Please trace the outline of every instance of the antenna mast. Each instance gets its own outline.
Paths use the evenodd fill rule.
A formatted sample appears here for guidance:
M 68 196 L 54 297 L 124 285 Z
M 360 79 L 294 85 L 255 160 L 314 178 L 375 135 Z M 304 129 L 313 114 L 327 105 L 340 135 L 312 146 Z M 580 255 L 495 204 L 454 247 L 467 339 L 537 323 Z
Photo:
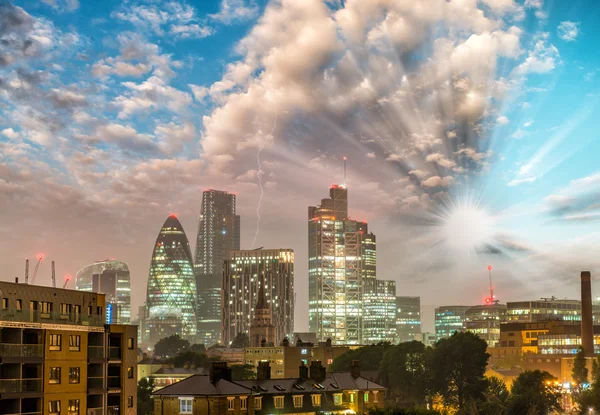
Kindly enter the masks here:
M 344 175 L 344 180 L 343 182 L 344 188 L 347 188 L 346 175 L 346 163 L 347 157 L 345 156 L 343 157 Z
M 25 284 L 28 284 L 29 274 L 29 259 L 26 259 L 25 274 Z
M 492 282 L 492 278 L 491 274 L 492 266 L 490 265 L 488 266 L 489 280 L 490 299 L 491 304 L 492 303 L 494 302 L 494 294 Z
M 53 288 L 56 288 L 56 284 L 55 267 L 55 263 L 53 260 L 51 263 L 51 270 L 52 284 Z

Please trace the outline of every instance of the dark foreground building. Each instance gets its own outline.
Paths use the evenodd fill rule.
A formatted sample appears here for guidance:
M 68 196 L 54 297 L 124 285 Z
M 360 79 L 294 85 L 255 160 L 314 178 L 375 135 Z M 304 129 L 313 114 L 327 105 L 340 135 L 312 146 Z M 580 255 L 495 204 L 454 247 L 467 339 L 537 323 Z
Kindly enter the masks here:
M 382 408 L 384 404 L 385 388 L 361 376 L 359 364 L 356 360 L 350 372 L 328 373 L 320 362 L 312 361 L 310 368 L 304 365 L 300 366 L 299 378 L 270 379 L 270 368 L 268 362 L 261 362 L 255 380 L 231 381 L 231 371 L 224 362 L 214 362 L 209 376 L 193 376 L 154 393 L 155 414 L 170 415 L 183 414 L 206 415 L 243 415 L 292 414 L 298 415 L 319 413 L 338 414 L 362 413 L 374 408 Z

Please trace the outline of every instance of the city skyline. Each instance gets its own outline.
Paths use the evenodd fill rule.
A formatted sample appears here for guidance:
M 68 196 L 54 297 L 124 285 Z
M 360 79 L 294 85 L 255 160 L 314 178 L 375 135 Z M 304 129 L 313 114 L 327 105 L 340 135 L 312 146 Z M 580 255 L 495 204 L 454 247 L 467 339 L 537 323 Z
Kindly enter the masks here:
M 352 219 L 368 222 L 377 235 L 377 279 L 396 281 L 396 296 L 421 296 L 423 331 L 433 332 L 433 305 L 483 304 L 488 291 L 487 266 L 493 264 L 494 292 L 503 303 L 553 296 L 576 298 L 578 287 L 569 277 L 584 268 L 598 274 L 600 173 L 594 155 L 600 152 L 596 121 L 600 116 L 598 86 L 600 62 L 594 43 L 599 31 L 587 0 L 575 6 L 538 1 L 466 1 L 439 1 L 438 6 L 417 13 L 403 1 L 344 2 L 236 0 L 232 9 L 229 1 L 169 1 L 161 11 L 152 1 L 100 2 L 18 0 L 0 5 L 0 37 L 9 41 L 0 64 L 0 209 L 0 265 L 8 282 L 24 276 L 24 259 L 43 253 L 56 261 L 58 281 L 97 260 L 114 257 L 130 265 L 133 311 L 144 301 L 151 252 L 158 227 L 170 213 L 176 213 L 193 240 L 204 189 L 218 189 L 236 195 L 236 214 L 242 216 L 240 249 L 289 247 L 295 254 L 295 331 L 308 330 L 308 289 L 306 207 L 333 182 L 348 185 Z M 35 283 L 51 285 L 45 261 Z

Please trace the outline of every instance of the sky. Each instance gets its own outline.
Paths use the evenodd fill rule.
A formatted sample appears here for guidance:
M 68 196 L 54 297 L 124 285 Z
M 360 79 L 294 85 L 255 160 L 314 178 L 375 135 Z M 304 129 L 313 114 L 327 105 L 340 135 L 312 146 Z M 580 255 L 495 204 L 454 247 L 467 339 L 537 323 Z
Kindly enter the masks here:
M 202 191 L 209 188 L 235 192 L 242 225 L 242 248 L 291 248 L 295 250 L 296 330 L 307 331 L 307 207 L 328 196 L 328 187 L 343 180 L 342 158 L 346 156 L 350 217 L 368 221 L 378 245 L 377 277 L 397 281 L 397 295 L 421 296 L 425 330 L 433 330 L 433 305 L 481 304 L 489 291 L 487 266 L 491 263 L 495 296 L 502 302 L 553 296 L 578 298 L 578 274 L 581 270 L 600 271 L 600 140 L 598 136 L 600 61 L 597 46 L 600 38 L 599 11 L 594 1 L 502 0 L 200 0 L 196 1 L 0 0 L 0 279 L 24 278 L 24 259 L 46 254 L 36 283 L 50 285 L 50 260 L 55 260 L 59 281 L 93 261 L 114 258 L 127 262 L 131 270 L 133 307 L 143 304 L 154 240 L 168 214 L 177 213 L 194 248 Z

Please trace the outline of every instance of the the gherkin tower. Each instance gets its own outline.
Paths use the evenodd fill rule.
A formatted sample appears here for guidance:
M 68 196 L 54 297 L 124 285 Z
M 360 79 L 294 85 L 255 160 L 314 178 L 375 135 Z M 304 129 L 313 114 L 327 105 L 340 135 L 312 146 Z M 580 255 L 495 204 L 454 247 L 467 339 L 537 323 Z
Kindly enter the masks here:
M 175 215 L 170 215 L 162 226 L 154 247 L 151 263 L 147 291 L 147 323 L 145 329 L 146 338 L 151 344 L 155 344 L 159 339 L 176 334 L 194 343 L 197 331 L 196 312 L 196 286 L 193 269 L 191 252 L 188 240 L 181 224 Z

